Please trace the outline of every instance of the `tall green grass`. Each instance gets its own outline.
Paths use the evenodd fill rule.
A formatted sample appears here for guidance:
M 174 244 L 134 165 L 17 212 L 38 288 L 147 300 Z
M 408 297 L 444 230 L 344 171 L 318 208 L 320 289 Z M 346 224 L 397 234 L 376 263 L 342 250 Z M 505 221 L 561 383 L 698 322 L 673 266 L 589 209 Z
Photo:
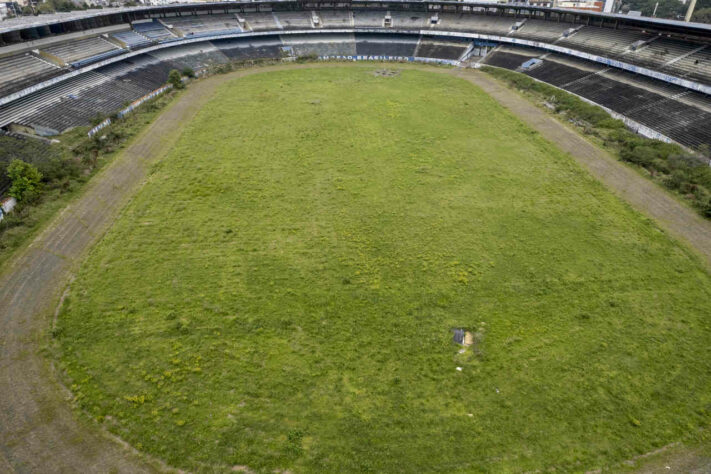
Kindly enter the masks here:
M 226 84 L 202 111 L 79 271 L 54 330 L 61 368 L 80 408 L 133 445 L 178 467 L 205 472 L 243 467 L 262 472 L 447 472 L 578 471 L 610 465 L 697 433 L 709 420 L 711 404 L 710 279 L 697 258 L 612 195 L 561 152 L 468 82 L 444 75 L 405 70 L 398 77 L 376 77 L 372 68 L 336 67 L 253 75 Z M 460 353 L 450 330 L 459 327 L 477 332 L 476 349 Z

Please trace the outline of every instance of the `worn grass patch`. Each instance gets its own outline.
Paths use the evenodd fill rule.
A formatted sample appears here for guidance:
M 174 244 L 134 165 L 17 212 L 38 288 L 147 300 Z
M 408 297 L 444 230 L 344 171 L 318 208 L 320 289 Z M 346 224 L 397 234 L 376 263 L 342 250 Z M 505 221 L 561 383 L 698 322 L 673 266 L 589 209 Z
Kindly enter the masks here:
M 68 382 L 82 408 L 132 444 L 179 467 L 200 471 L 248 466 L 252 471 L 374 472 L 583 470 L 615 463 L 688 436 L 709 422 L 711 405 L 711 281 L 695 256 L 677 245 L 649 221 L 621 203 L 573 162 L 469 83 L 445 75 L 404 70 L 396 77 L 377 77 L 373 68 L 336 67 L 257 74 L 226 84 L 200 114 L 84 264 L 61 313 L 55 335 Z M 457 326 L 480 334 L 476 346 L 460 354 L 450 331 Z

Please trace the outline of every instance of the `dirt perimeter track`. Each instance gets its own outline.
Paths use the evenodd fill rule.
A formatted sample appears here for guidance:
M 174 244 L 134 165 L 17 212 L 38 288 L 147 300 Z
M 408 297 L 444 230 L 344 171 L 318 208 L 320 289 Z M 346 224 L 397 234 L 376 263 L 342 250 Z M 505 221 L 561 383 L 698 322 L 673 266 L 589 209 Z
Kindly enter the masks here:
M 87 190 L 49 225 L 26 250 L 18 253 L 0 278 L 0 473 L 10 472 L 133 473 L 161 470 L 160 463 L 146 459 L 87 422 L 78 419 L 67 400 L 67 395 L 54 376 L 42 351 L 55 307 L 74 267 L 92 244 L 108 229 L 119 211 L 144 182 L 150 165 L 174 144 L 184 126 L 211 97 L 219 84 L 243 75 L 298 66 L 276 66 L 237 72 L 196 82 L 168 108 L 119 156 L 92 180 Z M 481 87 L 512 112 L 570 154 L 609 188 L 642 212 L 654 218 L 671 234 L 684 240 L 697 250 L 707 264 L 711 264 L 711 225 L 657 187 L 527 101 L 481 72 L 414 66 L 419 69 L 451 74 L 464 78 Z

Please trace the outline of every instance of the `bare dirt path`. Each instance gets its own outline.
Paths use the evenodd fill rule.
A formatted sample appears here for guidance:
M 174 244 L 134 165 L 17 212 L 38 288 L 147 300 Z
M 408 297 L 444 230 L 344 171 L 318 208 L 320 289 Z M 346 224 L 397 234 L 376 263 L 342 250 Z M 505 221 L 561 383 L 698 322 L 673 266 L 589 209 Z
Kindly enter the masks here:
M 287 65 L 246 70 L 197 82 L 157 118 L 154 123 L 92 181 L 86 191 L 51 223 L 27 248 L 12 259 L 0 277 L 0 472 L 82 472 L 118 472 L 135 473 L 161 470 L 160 463 L 143 458 L 95 427 L 77 418 L 42 353 L 53 311 L 74 267 L 88 249 L 109 227 L 120 210 L 145 180 L 150 165 L 174 144 L 184 126 L 212 96 L 217 86 L 242 75 L 294 67 L 315 67 Z M 527 101 L 482 73 L 474 71 L 451 71 L 453 75 L 464 78 L 483 88 L 503 105 L 573 156 L 611 189 L 642 211 L 655 218 L 672 234 L 690 243 L 707 261 L 711 263 L 711 226 L 653 184 L 626 167 Z M 449 74 L 447 69 L 415 66 L 419 68 Z
M 711 267 L 711 222 L 701 217 L 692 209 L 682 204 L 667 192 L 586 139 L 573 129 L 563 124 L 528 100 L 488 75 L 479 71 L 458 69 L 451 71 L 453 75 L 463 78 L 482 88 L 502 105 L 547 139 L 569 154 L 610 190 L 642 213 L 654 219 L 671 235 L 684 242 L 697 251 L 708 267 Z

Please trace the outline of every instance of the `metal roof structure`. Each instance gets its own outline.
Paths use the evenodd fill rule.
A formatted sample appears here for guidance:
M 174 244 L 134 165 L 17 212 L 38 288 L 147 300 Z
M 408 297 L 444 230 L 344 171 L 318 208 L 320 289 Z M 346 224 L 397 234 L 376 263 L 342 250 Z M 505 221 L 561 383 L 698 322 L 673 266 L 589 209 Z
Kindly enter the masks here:
M 125 8 L 105 8 L 100 10 L 76 11 L 37 15 L 28 15 L 14 18 L 10 18 L 0 21 L 0 33 L 2 33 L 25 28 L 46 26 L 55 23 L 59 23 L 67 21 L 74 21 L 129 10 Z

